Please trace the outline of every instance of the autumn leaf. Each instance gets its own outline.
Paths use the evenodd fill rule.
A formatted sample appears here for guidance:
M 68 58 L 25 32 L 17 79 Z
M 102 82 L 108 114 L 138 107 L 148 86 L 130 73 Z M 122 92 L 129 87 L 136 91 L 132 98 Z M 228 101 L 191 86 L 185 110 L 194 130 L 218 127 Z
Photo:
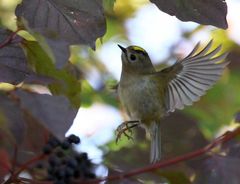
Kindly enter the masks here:
M 23 0 L 22 4 L 19 5 L 16 10 L 16 14 L 18 18 L 22 17 L 27 20 L 29 25 L 31 29 L 49 37 L 49 35 L 52 35 L 52 38 L 58 38 L 62 40 L 66 41 L 70 44 L 85 44 L 89 45 L 94 48 L 96 39 L 103 36 L 106 30 L 106 24 L 101 0 L 77 0 L 79 1 L 71 0 Z
M 28 70 L 26 59 L 23 51 L 19 44 L 9 42 L 11 43 L 5 44 L 7 45 L 2 48 L 0 48 L 0 82 L 5 82 L 13 84 L 17 84 L 21 82 L 26 78 L 29 73 L 29 68 Z M 11 34 L 13 34 L 12 32 L 4 29 L 0 29 L 0 43 L 2 43 L 7 39 L 8 39 Z
M 169 1 L 161 0 L 149 0 L 153 3 L 156 4 L 157 7 L 164 12 L 169 14 L 170 15 L 175 16 L 179 19 L 183 21 L 191 21 L 196 22 L 200 24 L 207 25 L 212 25 L 220 28 L 227 29 L 228 25 L 226 19 L 227 9 L 227 5 L 225 1 L 226 0 L 167 0 Z

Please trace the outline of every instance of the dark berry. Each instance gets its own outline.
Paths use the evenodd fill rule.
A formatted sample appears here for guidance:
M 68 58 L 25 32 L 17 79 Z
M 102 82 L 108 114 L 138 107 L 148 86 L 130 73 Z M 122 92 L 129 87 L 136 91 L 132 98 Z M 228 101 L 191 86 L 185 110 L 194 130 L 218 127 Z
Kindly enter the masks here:
M 92 167 L 93 166 L 92 162 L 88 159 L 84 161 L 84 162 L 87 167 Z
M 58 180 L 53 183 L 54 184 L 67 184 L 67 182 L 63 180 Z
M 42 163 L 37 163 L 35 167 L 39 169 L 43 169 L 44 168 L 44 164 Z
M 66 178 L 65 177 L 66 175 L 65 168 L 58 168 L 56 172 L 56 175 L 58 179 Z
M 87 153 L 81 153 L 81 156 L 83 160 L 88 160 L 88 156 Z
M 65 171 L 66 173 L 66 177 L 68 178 L 74 176 L 74 170 L 72 168 L 68 167 L 67 167 Z
M 76 159 L 75 158 L 71 158 L 67 161 L 67 165 L 72 168 L 76 168 L 78 165 L 78 163 Z
M 68 158 L 67 157 L 63 157 L 61 160 L 61 163 L 62 165 L 66 165 L 68 161 Z
M 62 149 L 66 150 L 70 148 L 71 144 L 66 140 L 64 140 L 61 145 Z
M 81 169 L 76 169 L 75 168 L 73 177 L 76 178 L 76 179 L 81 177 L 82 173 L 80 170 Z
M 79 163 L 83 161 L 88 160 L 88 156 L 87 153 L 82 153 L 75 156 L 76 159 Z
M 50 176 L 51 175 L 54 173 L 54 168 L 50 166 L 47 168 L 47 171 Z
M 89 173 L 85 173 L 84 176 L 86 178 L 92 179 L 96 178 L 96 175 L 94 173 L 88 172 Z
M 80 143 L 80 138 L 78 137 L 76 137 L 73 143 L 78 144 Z
M 53 181 L 55 178 L 53 175 L 49 174 L 48 173 L 47 180 L 49 181 Z
M 50 154 L 52 151 L 52 146 L 48 144 L 44 145 L 42 150 L 44 154 Z
M 77 136 L 73 134 L 72 134 L 68 137 L 67 138 L 68 142 L 70 143 L 79 144 L 80 142 L 80 138 Z
M 64 155 L 65 155 L 63 151 L 59 150 L 56 152 L 56 156 L 60 158 L 64 157 Z
M 61 160 L 56 156 L 55 155 L 51 155 L 48 160 L 49 164 L 52 166 L 59 166 L 61 164 Z
M 48 141 L 48 144 L 52 146 L 54 148 L 55 148 L 60 145 L 60 141 L 56 138 L 54 137 L 50 137 Z

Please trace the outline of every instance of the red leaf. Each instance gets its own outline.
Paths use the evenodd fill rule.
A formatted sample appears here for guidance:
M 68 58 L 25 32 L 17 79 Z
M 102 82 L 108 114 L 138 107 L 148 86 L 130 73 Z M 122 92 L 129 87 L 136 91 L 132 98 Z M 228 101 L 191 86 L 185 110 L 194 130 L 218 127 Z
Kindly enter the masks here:
M 12 134 L 15 139 L 15 140 L 19 145 L 22 141 L 24 136 L 25 130 L 25 121 L 23 117 L 23 115 L 16 101 L 16 98 L 15 100 L 8 97 L 7 94 L 3 94 L 0 94 L 0 113 L 1 117 L 0 121 L 2 130 L 3 128 L 6 132 L 10 130 L 11 136 Z
M 179 19 L 183 21 L 192 21 L 196 22 L 200 24 L 208 25 L 212 25 L 221 28 L 226 29 L 228 26 L 226 19 L 227 9 L 227 5 L 225 1 L 226 0 L 167 0 L 169 1 L 163 0 L 149 0 L 154 3 L 155 3 L 158 8 L 168 14 L 176 16 Z
M 29 72 L 27 65 L 26 59 L 23 51 L 19 44 L 8 43 L 6 46 L 0 49 L 0 82 L 6 82 L 14 84 L 17 84 L 21 82 L 25 79 Z M 0 44 L 6 40 L 9 36 L 13 33 L 9 31 L 4 29 L 0 29 Z
M 9 172 L 11 168 L 11 163 L 9 158 L 9 154 L 3 149 L 0 149 L 0 182 L 3 182 L 4 175 L 5 177 Z
M 72 124 L 77 112 L 77 109 L 73 108 L 69 101 L 68 101 L 66 97 L 62 96 L 53 96 L 45 94 L 40 94 L 18 90 L 14 93 L 20 100 L 21 106 L 24 111 L 27 112 L 28 116 L 33 118 L 36 122 L 34 123 L 39 123 L 60 139 L 64 139 L 66 131 L 69 129 Z
M 232 157 L 216 155 L 212 155 L 210 158 L 205 161 L 200 165 L 199 166 L 199 170 L 197 173 L 196 178 L 194 183 L 197 184 L 209 183 L 210 184 L 230 184 L 239 183 L 240 179 L 240 172 L 239 167 L 240 163 L 240 159 Z
M 16 8 L 16 14 L 18 18 L 22 17 L 27 20 L 30 27 L 35 31 L 37 31 L 48 37 L 49 33 L 51 33 L 52 37 L 58 37 L 67 42 L 71 44 L 86 44 L 95 47 L 95 41 L 98 37 L 102 37 L 106 30 L 106 23 L 103 11 L 102 0 L 62 0 L 25 0 Z M 54 47 L 59 47 L 56 43 Z
M 35 119 L 32 115 L 27 112 L 25 112 L 24 115 L 26 123 L 26 128 L 24 141 L 22 145 L 21 146 L 21 150 L 25 151 L 22 153 L 24 154 L 18 155 L 18 157 L 19 161 L 23 162 L 29 159 L 29 157 L 35 156 L 37 154 L 41 153 L 42 149 L 43 145 L 44 146 L 49 135 L 49 131 L 40 123 L 39 124 L 39 120 Z M 31 154 L 30 155 L 28 154 L 27 153 L 27 152 Z

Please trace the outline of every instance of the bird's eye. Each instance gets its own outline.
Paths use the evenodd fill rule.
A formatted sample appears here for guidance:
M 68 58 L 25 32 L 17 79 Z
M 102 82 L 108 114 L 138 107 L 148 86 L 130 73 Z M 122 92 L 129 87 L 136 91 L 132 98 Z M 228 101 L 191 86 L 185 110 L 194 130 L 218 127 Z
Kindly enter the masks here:
M 131 53 L 130 58 L 133 62 L 134 61 L 136 60 L 136 56 L 132 54 Z

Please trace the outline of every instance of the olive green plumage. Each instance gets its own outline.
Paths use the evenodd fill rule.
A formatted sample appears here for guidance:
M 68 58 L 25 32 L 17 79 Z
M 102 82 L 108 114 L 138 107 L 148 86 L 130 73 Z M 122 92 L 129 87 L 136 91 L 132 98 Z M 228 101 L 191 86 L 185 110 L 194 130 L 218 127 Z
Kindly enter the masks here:
M 151 162 L 155 162 L 161 159 L 160 123 L 161 119 L 167 114 L 174 111 L 176 109 L 183 109 L 185 105 L 190 105 L 197 100 L 219 79 L 225 67 L 228 63 L 225 59 L 228 54 L 225 53 L 216 57 L 214 56 L 221 50 L 221 45 L 209 53 L 212 44 L 211 40 L 204 49 L 197 53 L 196 52 L 199 47 L 199 42 L 190 54 L 182 60 L 176 62 L 175 64 L 160 71 L 156 71 L 146 51 L 140 47 L 136 46 L 131 46 L 124 48 L 119 45 L 122 51 L 122 72 L 120 81 L 118 87 L 118 92 L 120 100 L 127 112 L 131 120 L 138 120 L 149 131 L 151 140 Z

